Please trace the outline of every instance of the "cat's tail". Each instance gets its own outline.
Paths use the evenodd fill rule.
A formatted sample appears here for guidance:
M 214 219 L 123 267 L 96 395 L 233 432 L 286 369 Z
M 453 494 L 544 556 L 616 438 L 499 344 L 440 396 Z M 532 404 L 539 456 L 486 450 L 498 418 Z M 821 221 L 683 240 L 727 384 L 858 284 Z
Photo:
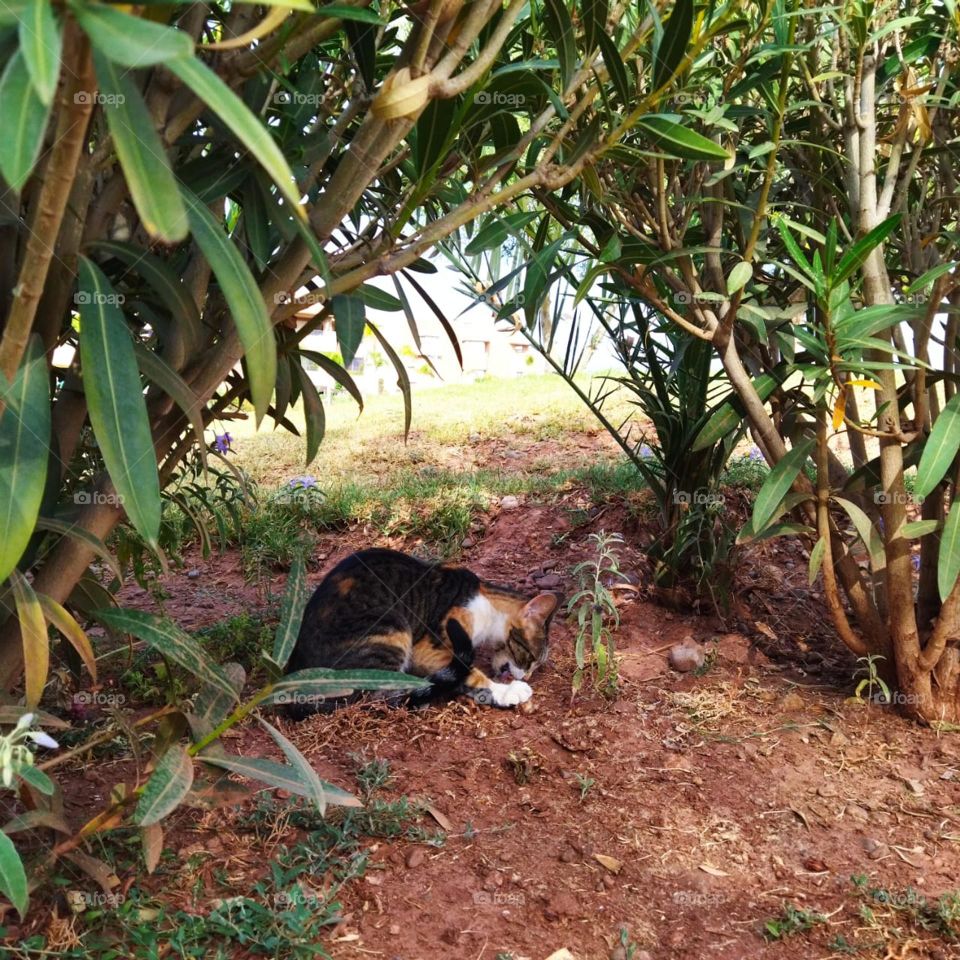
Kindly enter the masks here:
M 408 694 L 401 695 L 395 702 L 414 707 L 454 697 L 461 692 L 463 685 L 473 666 L 474 660 L 474 649 L 472 639 L 457 619 L 450 618 L 446 623 L 447 634 L 452 646 L 452 657 L 448 665 L 426 678 L 429 686 Z

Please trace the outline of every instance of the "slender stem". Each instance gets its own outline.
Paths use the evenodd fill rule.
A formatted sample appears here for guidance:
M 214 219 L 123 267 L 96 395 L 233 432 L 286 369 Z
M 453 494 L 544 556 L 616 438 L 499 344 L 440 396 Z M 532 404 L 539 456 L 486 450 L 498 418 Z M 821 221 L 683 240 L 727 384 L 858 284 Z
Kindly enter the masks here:
M 36 214 L 30 224 L 26 248 L 12 306 L 0 342 L 0 373 L 9 381 L 15 376 L 31 334 L 69 198 L 77 173 L 87 127 L 93 108 L 92 92 L 95 84 L 88 40 L 73 21 L 68 19 L 64 44 L 64 79 L 58 103 L 58 121 L 54 138 L 54 146 L 45 170 Z

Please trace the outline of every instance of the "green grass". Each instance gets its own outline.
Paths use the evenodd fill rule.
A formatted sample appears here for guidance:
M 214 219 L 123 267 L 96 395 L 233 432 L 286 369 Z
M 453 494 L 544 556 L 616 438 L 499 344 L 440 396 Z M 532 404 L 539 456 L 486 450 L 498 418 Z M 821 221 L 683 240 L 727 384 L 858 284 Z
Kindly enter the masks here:
M 785 904 L 781 914 L 767 921 L 764 926 L 764 937 L 769 941 L 779 941 L 810 930 L 815 926 L 827 922 L 827 918 L 821 914 L 797 907 L 791 904 Z
M 326 405 L 326 433 L 317 458 L 308 469 L 305 465 L 305 433 L 302 409 L 295 406 L 286 414 L 303 434 L 298 439 L 282 429 L 272 430 L 269 419 L 258 433 L 251 419 L 225 425 L 235 440 L 233 458 L 261 485 L 274 486 L 309 471 L 324 488 L 360 480 L 384 481 L 397 470 L 426 464 L 453 470 L 451 447 L 460 447 L 467 460 L 472 447 L 480 441 L 553 439 L 561 442 L 578 433 L 598 431 L 598 425 L 573 391 L 555 375 L 531 375 L 508 380 L 490 380 L 418 390 L 413 395 L 413 418 L 408 443 L 403 438 L 403 398 L 398 394 L 367 396 L 362 414 L 348 396 L 338 396 Z M 625 399 L 612 398 L 611 415 L 624 417 L 630 409 Z
M 280 801 L 271 795 L 260 794 L 254 807 L 232 826 L 259 841 L 276 834 L 280 825 L 290 834 L 303 831 L 305 838 L 289 846 L 281 845 L 271 852 L 266 875 L 247 885 L 217 866 L 208 876 L 196 869 L 205 856 L 191 866 L 197 876 L 189 909 L 176 909 L 138 885 L 109 905 L 93 905 L 76 919 L 82 945 L 57 952 L 65 960 L 155 960 L 163 955 L 191 960 L 230 960 L 241 955 L 293 960 L 330 957 L 323 942 L 342 917 L 340 891 L 370 869 L 365 847 L 370 838 L 398 838 L 438 846 L 444 842 L 444 836 L 421 825 L 425 813 L 421 805 L 404 797 L 389 801 L 376 795 L 389 781 L 389 768 L 384 762 L 361 764 L 357 772 L 367 804 L 364 808 L 329 811 L 325 819 L 302 800 Z M 51 956 L 42 933 L 24 940 L 8 952 L 11 959 Z M 183 866 L 173 857 L 165 857 L 157 870 L 166 887 Z
M 504 496 L 513 495 L 548 502 L 569 489 L 584 487 L 594 503 L 602 503 L 616 496 L 626 496 L 643 488 L 643 480 L 628 462 L 610 460 L 569 469 L 553 469 L 541 464 L 539 469 L 508 471 L 487 469 L 456 471 L 429 466 L 398 469 L 383 483 L 366 479 L 346 480 L 327 486 L 309 505 L 289 504 L 283 497 L 284 487 L 264 496 L 261 503 L 248 513 L 242 527 L 241 550 L 247 575 L 253 577 L 259 569 L 287 568 L 297 552 L 314 537 L 315 531 L 344 529 L 354 525 L 372 525 L 380 535 L 421 538 L 441 560 L 456 555 L 475 518 Z

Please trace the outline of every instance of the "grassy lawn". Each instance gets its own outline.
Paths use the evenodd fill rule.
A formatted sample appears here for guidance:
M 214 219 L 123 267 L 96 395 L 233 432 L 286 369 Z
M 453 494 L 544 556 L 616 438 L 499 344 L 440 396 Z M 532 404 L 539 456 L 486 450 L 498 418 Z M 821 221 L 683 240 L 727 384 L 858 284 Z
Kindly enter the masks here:
M 432 468 L 450 473 L 471 472 L 490 457 L 476 457 L 473 449 L 484 442 L 509 440 L 514 448 L 552 439 L 562 446 L 575 435 L 598 430 L 598 425 L 570 387 L 556 375 L 542 375 L 437 387 L 414 391 L 411 433 L 405 444 L 403 434 L 403 401 L 400 394 L 368 396 L 361 413 L 349 395 L 338 396 L 326 406 L 326 433 L 317 458 L 309 468 L 305 468 L 305 438 L 293 436 L 281 428 L 274 430 L 270 419 L 256 432 L 252 418 L 223 424 L 234 439 L 234 459 L 259 484 L 271 488 L 307 472 L 327 491 L 364 483 L 391 484 L 401 473 Z M 616 397 L 609 410 L 622 419 L 629 411 L 628 401 Z M 288 412 L 289 419 L 305 434 L 302 409 L 297 407 Z M 556 449 L 550 453 L 554 470 L 566 466 L 555 462 Z

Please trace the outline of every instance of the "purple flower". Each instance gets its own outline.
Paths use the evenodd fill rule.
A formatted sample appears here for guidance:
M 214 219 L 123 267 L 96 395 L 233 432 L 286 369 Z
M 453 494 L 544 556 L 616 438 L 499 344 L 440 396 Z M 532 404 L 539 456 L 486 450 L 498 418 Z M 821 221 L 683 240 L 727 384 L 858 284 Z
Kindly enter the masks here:
M 233 439 L 229 433 L 230 432 L 224 432 L 223 434 L 215 435 L 214 443 L 213 445 L 215 450 L 222 454 L 226 454 L 231 450 Z
M 913 554 L 911 557 L 911 562 L 914 569 L 919 571 L 921 563 L 921 559 L 919 554 Z
M 288 481 L 288 485 L 292 488 L 313 488 L 317 486 L 317 481 L 312 475 L 305 475 L 292 478 Z
M 643 444 L 640 448 L 640 454 L 641 458 L 647 458 L 653 455 L 651 447 L 647 444 Z
M 749 452 L 749 460 L 763 460 L 763 456 L 761 452 L 757 446 L 752 446 Z

